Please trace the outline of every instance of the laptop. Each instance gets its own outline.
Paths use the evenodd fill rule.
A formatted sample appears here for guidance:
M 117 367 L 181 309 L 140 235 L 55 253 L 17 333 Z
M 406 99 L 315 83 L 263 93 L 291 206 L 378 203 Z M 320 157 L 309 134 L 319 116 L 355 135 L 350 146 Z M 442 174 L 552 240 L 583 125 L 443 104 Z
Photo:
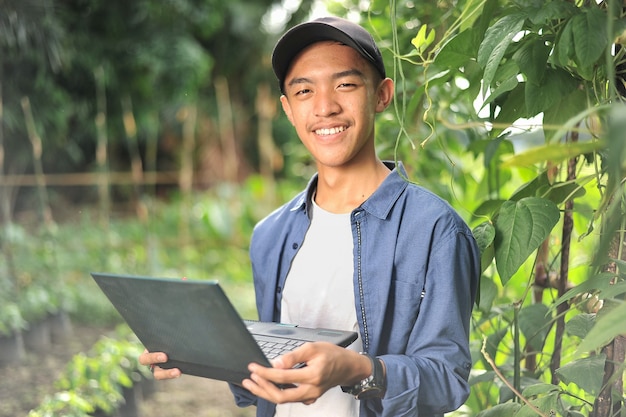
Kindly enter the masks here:
M 238 384 L 250 375 L 246 365 L 253 362 L 269 367 L 271 359 L 306 342 L 325 341 L 347 348 L 358 337 L 356 332 L 317 328 L 307 328 L 291 324 L 242 320 L 218 282 L 214 280 L 188 280 L 102 273 L 91 273 L 92 277 L 144 346 L 151 352 L 166 352 L 169 361 L 158 366 L 165 368 L 178 368 L 185 374 L 225 381 Z

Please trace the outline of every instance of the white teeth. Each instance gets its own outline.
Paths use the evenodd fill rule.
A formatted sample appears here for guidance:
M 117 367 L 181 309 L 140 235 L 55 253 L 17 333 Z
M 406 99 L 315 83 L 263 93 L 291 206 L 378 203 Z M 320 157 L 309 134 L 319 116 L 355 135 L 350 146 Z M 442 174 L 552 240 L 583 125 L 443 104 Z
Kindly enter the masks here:
M 345 126 L 340 127 L 329 128 L 319 129 L 314 132 L 319 135 L 331 135 L 339 133 L 345 130 Z

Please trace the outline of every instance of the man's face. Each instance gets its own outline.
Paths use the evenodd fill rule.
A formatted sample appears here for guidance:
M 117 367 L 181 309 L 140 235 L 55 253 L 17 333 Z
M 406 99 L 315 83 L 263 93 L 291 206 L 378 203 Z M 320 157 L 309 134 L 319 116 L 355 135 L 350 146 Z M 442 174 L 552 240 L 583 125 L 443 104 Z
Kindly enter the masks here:
M 390 79 L 382 80 L 374 68 L 355 50 L 348 46 L 329 41 L 316 43 L 306 48 L 294 59 L 285 79 L 285 95 L 280 98 L 283 108 L 301 140 L 315 159 L 320 170 L 326 167 L 346 167 L 371 157 L 375 156 L 374 141 L 374 125 L 376 113 L 383 111 L 390 102 L 393 92 L 393 85 Z

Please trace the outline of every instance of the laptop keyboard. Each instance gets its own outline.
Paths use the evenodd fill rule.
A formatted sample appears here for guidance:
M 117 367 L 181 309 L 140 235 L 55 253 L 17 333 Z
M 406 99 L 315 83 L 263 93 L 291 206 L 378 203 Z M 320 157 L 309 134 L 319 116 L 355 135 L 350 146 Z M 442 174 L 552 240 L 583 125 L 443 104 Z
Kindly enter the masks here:
M 261 349 L 268 359 L 273 359 L 298 347 L 305 343 L 307 341 L 281 338 L 274 338 L 270 336 L 258 335 L 254 335 L 254 337 Z

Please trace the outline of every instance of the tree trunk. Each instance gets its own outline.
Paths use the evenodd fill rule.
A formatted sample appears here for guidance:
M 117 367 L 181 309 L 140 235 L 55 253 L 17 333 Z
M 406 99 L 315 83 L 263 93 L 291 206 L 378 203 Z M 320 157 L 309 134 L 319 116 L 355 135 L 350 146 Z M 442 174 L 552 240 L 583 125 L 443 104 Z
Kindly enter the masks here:
M 99 174 L 98 179 L 98 190 L 100 209 L 100 222 L 103 227 L 108 228 L 109 213 L 111 205 L 108 172 L 108 156 L 107 154 L 108 140 L 106 129 L 106 93 L 104 68 L 100 65 L 94 72 L 96 87 L 96 99 L 97 111 L 95 121 L 97 137 L 96 160 Z
M 596 400 L 590 417 L 604 417 L 619 416 L 622 402 L 618 400 L 613 403 L 613 399 L 622 398 L 623 394 L 623 372 L 622 365 L 626 358 L 626 337 L 622 335 L 615 338 L 608 344 L 602 348 L 602 353 L 606 355 L 603 380 L 602 389 Z M 615 232 L 610 246 L 608 255 L 610 259 L 620 259 L 620 253 L 622 261 L 626 261 L 626 246 L 619 232 Z M 603 272 L 617 273 L 617 266 L 615 262 L 610 262 L 603 268 Z
M 569 259 L 571 240 L 571 236 L 573 229 L 573 213 L 574 203 L 573 199 L 569 199 L 565 204 L 563 219 L 561 250 L 561 259 L 559 276 L 557 282 L 557 287 L 558 297 L 563 296 L 567 290 L 567 285 L 569 277 Z M 552 384 L 558 385 L 559 378 L 556 372 L 561 365 L 561 354 L 562 344 L 565 327 L 565 314 L 568 309 L 568 304 L 564 302 L 557 306 L 557 313 L 553 354 L 550 364 L 552 379 Z M 567 169 L 567 181 L 574 181 L 576 178 L 576 169 L 578 158 L 572 158 L 568 160 Z M 570 142 L 578 142 L 578 133 L 575 131 L 570 134 Z

